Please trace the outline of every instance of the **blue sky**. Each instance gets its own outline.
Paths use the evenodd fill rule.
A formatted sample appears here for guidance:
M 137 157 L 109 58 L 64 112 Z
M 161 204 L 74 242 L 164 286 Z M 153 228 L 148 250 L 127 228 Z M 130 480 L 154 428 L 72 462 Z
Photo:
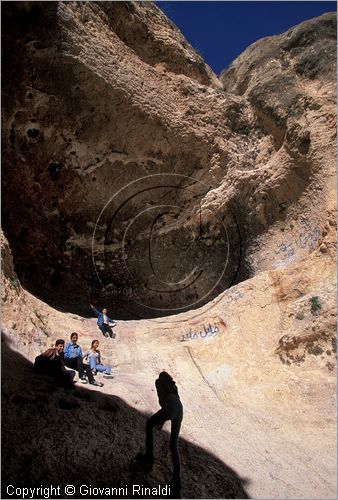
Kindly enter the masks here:
M 320 15 L 324 13 L 338 10 L 336 2 L 318 1 L 213 1 L 161 1 L 156 3 L 177 26 L 192 46 L 200 53 L 207 64 L 218 74 L 225 68 L 252 43 L 263 37 L 283 33 L 291 27 L 303 21 Z

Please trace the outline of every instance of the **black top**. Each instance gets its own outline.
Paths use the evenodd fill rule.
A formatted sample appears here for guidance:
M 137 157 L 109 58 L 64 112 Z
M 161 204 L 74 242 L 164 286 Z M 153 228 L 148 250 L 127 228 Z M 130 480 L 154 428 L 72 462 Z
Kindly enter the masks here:
M 160 406 L 163 408 L 166 404 L 169 394 L 174 394 L 178 399 L 179 397 L 178 390 L 176 385 L 174 381 L 172 380 L 166 380 L 159 378 L 155 381 L 155 384 L 158 396 Z

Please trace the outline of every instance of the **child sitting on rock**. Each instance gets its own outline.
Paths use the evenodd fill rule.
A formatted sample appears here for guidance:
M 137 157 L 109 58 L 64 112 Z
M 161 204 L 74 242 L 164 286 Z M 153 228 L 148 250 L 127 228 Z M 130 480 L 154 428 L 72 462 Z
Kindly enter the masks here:
M 64 341 L 63 339 L 57 339 L 54 347 L 50 348 L 35 358 L 34 368 L 37 373 L 53 377 L 57 385 L 67 388 L 73 388 L 74 384 L 73 380 L 76 373 L 72 370 L 66 370 L 63 359 Z
M 116 326 L 116 323 L 107 315 L 107 311 L 108 312 L 106 308 L 102 309 L 102 312 L 98 310 L 91 304 L 90 305 L 90 306 L 94 312 L 98 317 L 97 325 L 104 336 L 108 337 L 109 334 L 110 338 L 114 338 L 117 336 L 112 332 L 112 327 Z M 112 323 L 112 325 L 109 324 Z
M 98 340 L 93 340 L 91 344 L 91 348 L 85 353 L 84 358 L 88 359 L 89 365 L 94 375 L 98 372 L 102 372 L 105 378 L 113 378 L 111 374 L 111 369 L 110 365 L 104 365 L 102 364 L 100 351 L 98 350 L 99 342 Z

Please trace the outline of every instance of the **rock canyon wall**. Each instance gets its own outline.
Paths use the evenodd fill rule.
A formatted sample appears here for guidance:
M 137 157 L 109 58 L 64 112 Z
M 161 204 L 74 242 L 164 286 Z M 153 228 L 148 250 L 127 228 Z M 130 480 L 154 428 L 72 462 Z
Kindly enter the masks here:
M 169 456 L 145 478 L 129 464 L 142 442 L 145 416 L 157 408 L 153 380 L 163 368 L 176 378 L 185 409 L 181 448 L 183 465 L 182 496 L 189 498 L 336 498 L 335 392 L 336 346 L 336 219 L 336 17 L 333 12 L 303 23 L 278 36 L 265 38 L 251 45 L 218 78 L 155 4 L 144 2 L 8 2 L 2 5 L 3 76 L 2 141 L 2 249 L 3 403 L 8 410 L 3 419 L 4 484 L 33 485 L 71 481 L 118 486 L 137 479 L 147 485 L 164 484 L 168 481 Z M 78 397 L 69 397 L 32 373 L 33 358 L 59 337 L 67 339 L 72 331 L 78 331 L 84 348 L 97 336 L 96 320 L 90 317 L 89 302 L 107 306 L 118 323 L 116 343 L 101 337 L 101 349 L 115 370 L 115 378 L 99 392 L 77 388 Z M 87 463 L 82 448 L 86 439 L 98 461 Z M 158 455 L 164 454 L 168 440 L 167 429 L 159 436 Z M 49 438 L 61 425 L 66 441 Z

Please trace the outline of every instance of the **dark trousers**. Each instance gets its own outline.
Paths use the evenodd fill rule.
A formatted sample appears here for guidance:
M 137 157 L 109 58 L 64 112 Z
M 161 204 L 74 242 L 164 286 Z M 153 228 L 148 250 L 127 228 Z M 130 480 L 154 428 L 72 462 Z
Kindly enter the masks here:
M 75 373 L 68 371 L 63 368 L 61 364 L 60 357 L 58 356 L 51 360 L 40 355 L 36 358 L 34 366 L 36 372 L 42 374 L 50 376 L 54 378 L 56 384 L 62 387 L 68 388 L 72 388 L 74 385 L 73 380 Z
M 160 410 L 147 420 L 146 427 L 146 454 L 153 457 L 153 428 L 158 425 L 162 426 L 166 420 L 171 420 L 170 449 L 172 457 L 173 467 L 173 477 L 176 481 L 180 481 L 181 473 L 181 468 L 179 451 L 178 446 L 178 441 L 183 415 L 183 408 L 181 402 L 178 398 L 173 398 L 167 403 L 166 407 Z
M 73 379 L 75 375 L 75 372 L 71 372 L 66 370 L 67 371 L 61 371 L 56 374 L 54 374 L 55 382 L 56 380 L 57 385 L 59 385 L 66 388 L 73 388 L 74 384 Z
M 101 332 L 102 332 L 104 336 L 108 336 L 105 334 L 109 334 L 110 338 L 114 338 L 115 336 L 115 335 L 112 330 L 111 326 L 108 324 L 103 323 L 102 325 L 98 325 Z
M 90 383 L 94 382 L 95 380 L 93 375 L 89 366 L 84 364 L 81 357 L 78 357 L 74 358 L 65 358 L 64 361 L 65 365 L 70 368 L 77 370 L 79 374 L 80 379 L 85 374 L 86 374 Z

